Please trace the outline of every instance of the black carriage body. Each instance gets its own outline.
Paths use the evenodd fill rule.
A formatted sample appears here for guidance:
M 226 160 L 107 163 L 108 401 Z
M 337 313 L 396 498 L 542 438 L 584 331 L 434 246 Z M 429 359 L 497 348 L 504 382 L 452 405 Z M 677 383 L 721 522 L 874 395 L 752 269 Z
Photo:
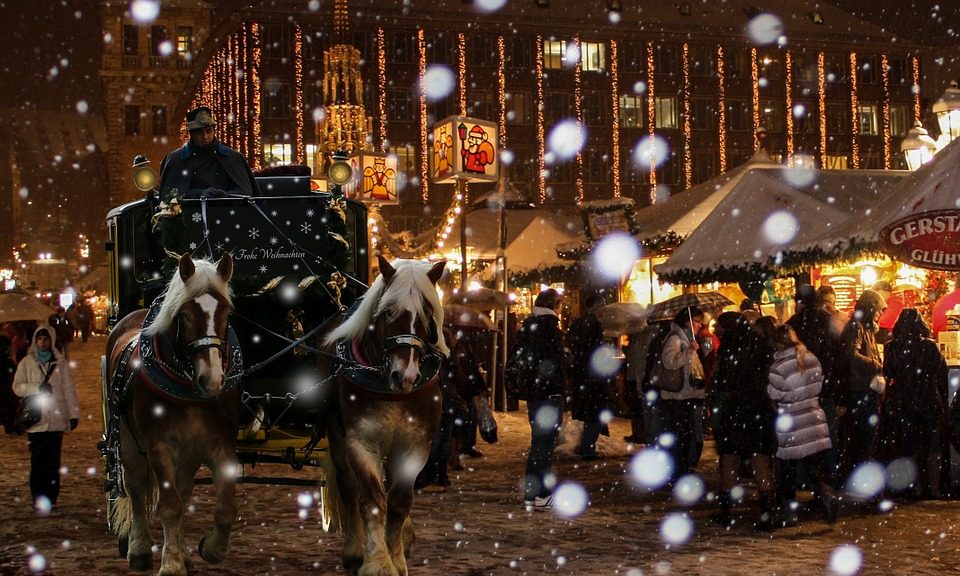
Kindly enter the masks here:
M 363 293 L 368 282 L 369 266 L 366 208 L 360 202 L 337 200 L 330 194 L 310 192 L 308 179 L 291 177 L 258 178 L 262 191 L 278 195 L 260 197 L 193 199 L 181 200 L 182 243 L 196 257 L 205 256 L 215 260 L 228 250 L 234 258 L 234 275 L 231 281 L 236 311 L 231 321 L 239 339 L 246 369 L 263 366 L 242 378 L 245 407 L 242 411 L 238 445 L 243 460 L 281 460 L 296 465 L 313 460 L 320 404 L 316 387 L 315 355 L 299 347 L 278 355 L 293 341 L 339 312 L 330 273 L 339 271 L 348 280 L 342 288 L 341 303 L 347 307 Z M 111 326 L 132 311 L 149 305 L 166 284 L 160 267 L 164 251 L 151 222 L 155 211 L 146 199 L 117 207 L 107 215 L 109 264 L 111 281 L 108 317 Z M 342 214 L 342 224 L 335 219 Z

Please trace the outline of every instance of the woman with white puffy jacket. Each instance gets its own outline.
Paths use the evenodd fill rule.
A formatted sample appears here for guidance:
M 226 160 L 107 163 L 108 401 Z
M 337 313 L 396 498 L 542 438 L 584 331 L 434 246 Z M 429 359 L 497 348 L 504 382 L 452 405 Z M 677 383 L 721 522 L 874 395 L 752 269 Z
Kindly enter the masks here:
M 787 511 L 777 522 L 783 525 L 793 525 L 797 523 L 795 496 L 798 463 L 803 462 L 809 471 L 815 475 L 819 486 L 819 496 L 824 507 L 827 521 L 833 524 L 837 517 L 839 503 L 835 494 L 835 473 L 827 464 L 826 456 L 832 448 L 826 417 L 818 399 L 823 379 L 822 368 L 817 358 L 805 348 L 789 325 L 777 326 L 772 339 L 775 351 L 769 374 L 768 394 L 775 404 L 777 413 L 775 426 L 778 442 L 777 459 L 779 506 Z

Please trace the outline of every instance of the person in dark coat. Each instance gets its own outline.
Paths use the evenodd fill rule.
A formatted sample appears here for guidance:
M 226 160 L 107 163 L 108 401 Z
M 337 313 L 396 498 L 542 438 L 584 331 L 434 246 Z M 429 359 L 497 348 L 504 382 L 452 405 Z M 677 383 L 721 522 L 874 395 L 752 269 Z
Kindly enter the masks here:
M 15 434 L 15 418 L 20 398 L 13 392 L 12 384 L 16 370 L 16 363 L 13 359 L 11 347 L 11 340 L 6 336 L 0 335 L 0 423 L 4 427 L 7 434 Z
M 167 202 L 174 190 L 179 198 L 198 198 L 203 195 L 210 196 L 238 195 L 259 196 L 260 191 L 252 172 L 244 157 L 238 152 L 222 144 L 216 137 L 217 121 L 208 107 L 200 107 L 186 113 L 186 126 L 190 136 L 189 142 L 166 156 L 161 164 L 160 185 L 161 200 Z
M 885 464 L 902 457 L 912 460 L 917 471 L 916 481 L 909 484 L 915 496 L 927 498 L 941 496 L 942 433 L 945 428 L 947 399 L 947 365 L 936 344 L 931 337 L 931 332 L 916 309 L 904 308 L 893 328 L 892 339 L 884 348 L 883 373 L 887 380 L 883 397 L 878 435 L 878 456 Z
M 525 319 L 518 334 L 514 360 L 517 366 L 522 398 L 526 401 L 532 437 L 524 477 L 524 505 L 527 510 L 545 510 L 552 507 L 555 479 L 551 471 L 551 461 L 561 425 L 567 391 L 567 367 L 569 363 L 569 356 L 558 315 L 562 301 L 562 295 L 553 289 L 546 289 L 537 295 L 531 316 Z
M 876 434 L 876 425 L 878 420 L 880 393 L 871 388 L 871 384 L 882 372 L 883 364 L 875 338 L 879 326 L 877 322 L 886 305 L 881 295 L 871 290 L 865 290 L 856 303 L 853 316 L 846 325 L 841 336 L 845 378 L 838 391 L 838 416 L 847 420 L 841 424 L 842 436 L 842 472 L 845 477 L 858 466 L 870 458 Z
M 594 293 L 586 300 L 583 314 L 573 322 L 567 333 L 567 342 L 572 355 L 572 366 L 571 371 L 573 386 L 572 417 L 584 423 L 579 451 L 583 460 L 595 460 L 603 457 L 596 451 L 596 443 L 601 433 L 606 431 L 606 423 L 602 420 L 604 413 L 609 414 L 608 404 L 613 374 L 603 373 L 602 362 L 597 362 L 594 354 L 602 353 L 603 339 L 603 329 L 597 314 L 601 310 L 604 303 L 600 294 Z
M 720 466 L 720 488 L 717 494 L 717 502 L 720 510 L 715 520 L 723 526 L 733 525 L 731 490 L 737 485 L 742 461 L 749 461 L 757 485 L 762 508 L 761 519 L 754 525 L 759 529 L 772 528 L 772 516 L 776 502 L 772 466 L 772 458 L 777 446 L 773 427 L 774 413 L 766 393 L 768 369 L 773 357 L 770 349 L 751 325 L 747 317 L 737 312 L 725 312 L 717 318 L 717 334 L 720 338 L 717 367 L 712 388 L 708 396 L 713 422 L 715 444 Z
M 473 339 L 476 335 L 460 328 L 456 333 L 455 346 L 451 347 L 451 361 L 454 373 L 453 383 L 459 397 L 463 400 L 464 410 L 458 411 L 454 437 L 457 447 L 457 457 L 462 456 L 473 458 L 479 458 L 483 456 L 482 452 L 476 448 L 478 429 L 478 416 L 475 397 L 488 394 L 488 386 L 480 370 L 480 363 Z
M 69 346 L 72 342 L 74 338 L 75 325 L 67 315 L 64 307 L 58 307 L 56 313 L 52 315 L 48 318 L 48 325 L 53 328 L 56 333 L 56 349 L 62 353 L 64 357 L 69 357 Z

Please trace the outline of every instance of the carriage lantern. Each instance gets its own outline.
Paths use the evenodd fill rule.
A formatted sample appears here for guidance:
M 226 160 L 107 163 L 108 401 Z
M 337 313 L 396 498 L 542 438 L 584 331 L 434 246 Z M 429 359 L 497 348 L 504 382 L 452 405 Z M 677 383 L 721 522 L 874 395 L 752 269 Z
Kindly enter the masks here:
M 150 161 L 145 155 L 137 155 L 133 161 L 132 167 L 136 168 L 133 179 L 135 187 L 142 192 L 146 192 L 153 189 L 157 182 L 157 176 L 156 171 L 149 167 Z

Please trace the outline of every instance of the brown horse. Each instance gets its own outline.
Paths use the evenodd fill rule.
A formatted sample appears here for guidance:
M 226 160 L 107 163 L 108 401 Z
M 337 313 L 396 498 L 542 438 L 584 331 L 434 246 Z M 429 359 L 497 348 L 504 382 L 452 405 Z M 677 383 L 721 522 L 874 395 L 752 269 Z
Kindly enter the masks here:
M 393 265 L 378 256 L 381 276 L 373 283 L 355 310 L 347 317 L 332 320 L 336 327 L 323 339 L 326 346 L 335 350 L 340 359 L 332 401 L 332 414 L 326 419 L 330 454 L 328 461 L 324 497 L 325 519 L 346 538 L 341 559 L 352 574 L 394 576 L 407 574 L 406 558 L 415 535 L 409 515 L 413 500 L 415 479 L 426 462 L 441 413 L 441 400 L 437 377 L 441 356 L 450 354 L 441 332 L 443 310 L 435 286 L 446 264 L 406 260 L 395 261 Z
M 231 528 L 236 518 L 235 483 L 237 468 L 236 444 L 239 398 L 236 384 L 242 361 L 227 320 L 233 308 L 228 284 L 233 270 L 233 260 L 226 252 L 217 264 L 184 255 L 161 303 L 159 298 L 151 309 L 133 312 L 120 321 L 110 334 L 107 349 L 109 372 L 113 377 L 109 402 L 116 412 L 113 434 L 119 440 L 119 460 L 122 467 L 122 486 L 126 494 L 110 504 L 110 521 L 133 570 L 146 570 L 152 565 L 152 543 L 147 512 L 155 506 L 162 524 L 164 539 L 160 575 L 187 575 L 190 564 L 190 553 L 184 541 L 181 525 L 199 467 L 204 464 L 211 470 L 216 493 L 214 527 L 202 538 L 199 548 L 202 559 L 213 564 L 222 561 L 228 552 Z

